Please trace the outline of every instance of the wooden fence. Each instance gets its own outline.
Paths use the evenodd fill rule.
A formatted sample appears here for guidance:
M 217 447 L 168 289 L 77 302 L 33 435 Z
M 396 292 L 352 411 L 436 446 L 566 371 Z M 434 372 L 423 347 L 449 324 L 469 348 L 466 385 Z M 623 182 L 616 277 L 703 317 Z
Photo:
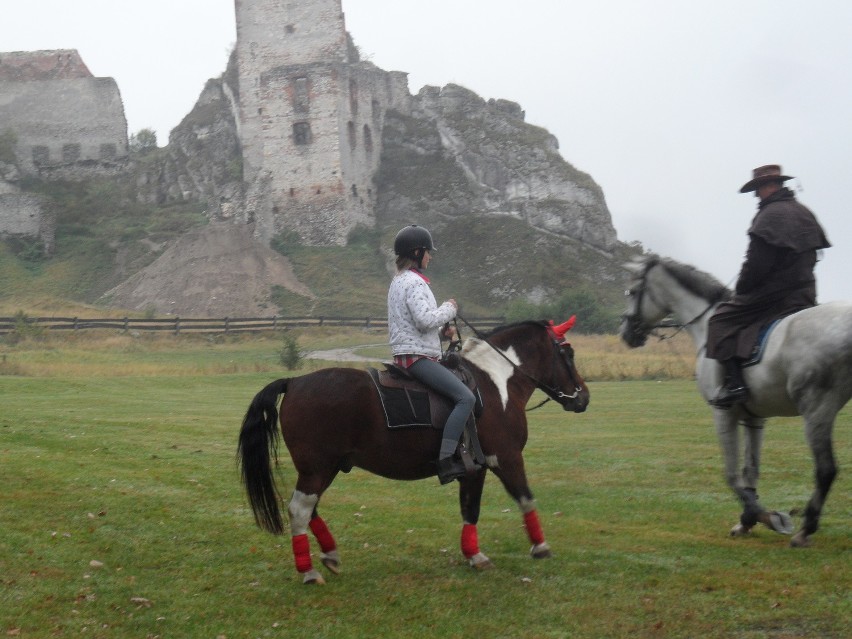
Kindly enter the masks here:
M 128 318 L 30 317 L 20 316 L 16 317 L 0 317 L 0 335 L 16 331 L 34 330 L 71 331 L 99 329 L 110 329 L 124 332 L 135 331 L 150 331 L 169 332 L 177 335 L 185 332 L 200 333 L 229 333 L 285 330 L 301 327 L 358 327 L 366 329 L 387 327 L 387 319 L 383 317 L 285 317 L 274 316 L 261 318 L 227 318 L 218 319 L 173 317 L 156 319 Z M 484 318 L 466 318 L 477 329 L 488 330 L 505 323 L 505 317 L 488 317 Z

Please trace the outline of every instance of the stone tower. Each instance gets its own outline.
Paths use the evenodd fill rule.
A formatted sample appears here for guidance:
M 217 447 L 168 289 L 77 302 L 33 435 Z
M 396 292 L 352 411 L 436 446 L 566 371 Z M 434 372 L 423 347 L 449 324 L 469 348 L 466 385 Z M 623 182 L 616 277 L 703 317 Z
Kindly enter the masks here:
M 407 112 L 409 99 L 406 73 L 386 72 L 360 59 L 346 31 L 341 0 L 235 0 L 239 89 L 239 132 L 242 148 L 244 180 L 247 184 L 246 219 L 255 224 L 255 234 L 266 241 L 282 231 L 296 232 L 303 243 L 315 245 L 342 245 L 356 224 L 373 224 L 374 189 L 371 181 L 379 163 L 382 124 L 388 107 Z

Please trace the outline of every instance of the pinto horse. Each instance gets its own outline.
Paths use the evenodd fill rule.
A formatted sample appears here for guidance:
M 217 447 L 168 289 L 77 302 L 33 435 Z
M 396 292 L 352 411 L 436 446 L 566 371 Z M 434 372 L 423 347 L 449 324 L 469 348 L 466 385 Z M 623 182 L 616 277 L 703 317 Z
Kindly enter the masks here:
M 745 379 L 750 391 L 747 402 L 729 409 L 713 408 L 714 422 L 723 453 L 726 481 L 744 505 L 740 521 L 731 531 L 732 537 L 746 534 L 760 521 L 778 533 L 793 533 L 792 520 L 788 514 L 764 509 L 756 493 L 764 425 L 767 417 L 800 415 L 804 418 L 806 438 L 814 459 L 816 486 L 805 508 L 803 526 L 791 539 L 791 546 L 808 546 L 810 536 L 817 531 L 821 512 L 837 471 L 832 442 L 832 432 L 836 416 L 852 396 L 852 302 L 834 302 L 807 309 L 781 319 L 767 336 L 759 362 L 744 367 Z M 720 363 L 706 357 L 704 352 L 709 318 L 719 303 L 731 297 L 731 291 L 707 274 L 673 260 L 648 256 L 626 265 L 635 276 L 628 290 L 628 308 L 621 325 L 621 338 L 631 347 L 642 346 L 655 328 L 677 326 L 692 335 L 697 351 L 696 376 L 700 393 L 707 402 L 715 396 L 722 382 L 723 372 Z M 740 435 L 738 431 L 741 423 L 744 427 L 743 467 L 740 471 Z M 662 321 L 670 315 L 674 315 L 675 323 Z
M 325 583 L 322 575 L 313 567 L 307 530 L 311 530 L 321 549 L 320 561 L 333 573 L 338 574 L 340 559 L 335 540 L 317 510 L 319 500 L 340 471 L 347 472 L 355 466 L 389 479 L 414 480 L 435 476 L 441 430 L 429 428 L 389 429 L 376 388 L 368 372 L 349 368 L 327 368 L 299 377 L 274 381 L 261 390 L 249 405 L 239 436 L 238 455 L 243 482 L 258 526 L 274 534 L 283 534 L 284 528 L 273 471 L 278 459 L 278 423 L 298 476 L 288 510 L 295 564 L 305 583 Z M 574 351 L 563 338 L 573 321 L 557 326 L 544 322 L 523 322 L 499 328 L 484 336 L 467 340 L 460 355 L 478 384 L 484 407 L 476 422 L 479 439 L 487 465 L 459 479 L 459 495 L 463 524 L 460 548 L 472 567 L 481 569 L 493 567 L 479 547 L 476 528 L 486 473 L 489 468 L 501 481 L 522 512 L 534 559 L 550 556 L 524 470 L 522 453 L 528 434 L 525 407 L 536 387 L 568 411 L 583 412 L 589 403 L 589 392 L 574 363 Z M 278 411 L 278 397 L 283 394 Z

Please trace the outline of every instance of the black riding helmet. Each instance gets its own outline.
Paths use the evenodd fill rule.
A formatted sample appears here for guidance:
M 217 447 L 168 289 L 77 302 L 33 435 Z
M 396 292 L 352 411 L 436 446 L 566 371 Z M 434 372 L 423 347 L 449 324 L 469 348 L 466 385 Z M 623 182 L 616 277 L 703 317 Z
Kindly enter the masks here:
M 397 256 L 406 257 L 419 260 L 423 253 L 417 254 L 417 249 L 424 249 L 434 253 L 437 250 L 434 245 L 431 235 L 428 230 L 423 227 L 416 225 L 409 225 L 400 230 L 397 234 L 394 243 L 394 251 Z

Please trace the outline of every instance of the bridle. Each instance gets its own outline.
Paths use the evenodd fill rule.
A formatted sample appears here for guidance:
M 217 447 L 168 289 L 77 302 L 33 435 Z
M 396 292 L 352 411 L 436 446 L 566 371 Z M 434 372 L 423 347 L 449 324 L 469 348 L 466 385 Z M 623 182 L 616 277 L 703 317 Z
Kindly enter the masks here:
M 555 369 L 560 360 L 565 364 L 570 380 L 574 387 L 574 392 L 570 394 L 565 393 L 554 384 L 546 384 L 524 370 L 514 362 L 499 348 L 489 342 L 485 335 L 464 318 L 457 316 L 481 341 L 489 346 L 511 365 L 512 369 L 529 379 L 537 388 L 545 393 L 548 397 L 537 405 L 527 411 L 535 410 L 552 399 L 564 407 L 572 400 L 576 399 L 582 390 L 582 386 L 579 382 L 574 361 L 574 351 L 570 344 L 564 341 L 560 342 L 553 333 L 551 328 L 545 325 L 541 326 L 549 332 L 549 337 L 553 346 L 554 368 L 554 379 L 556 374 Z
M 637 291 L 635 286 L 625 290 L 625 297 L 635 297 L 632 313 L 625 313 L 621 316 L 627 325 L 625 331 L 637 338 L 637 342 L 643 342 L 648 335 L 653 335 L 661 341 L 671 339 L 681 332 L 687 329 L 702 320 L 718 303 L 721 299 L 722 295 L 709 301 L 707 306 L 699 313 L 685 323 L 677 322 L 671 319 L 665 319 L 653 325 L 647 325 L 640 317 L 643 297 L 647 296 L 653 304 L 662 309 L 667 308 L 648 289 L 646 285 L 647 273 L 654 264 L 649 264 L 638 279 L 640 284 Z M 657 333 L 657 329 L 665 329 L 672 328 L 676 329 L 672 334 Z

